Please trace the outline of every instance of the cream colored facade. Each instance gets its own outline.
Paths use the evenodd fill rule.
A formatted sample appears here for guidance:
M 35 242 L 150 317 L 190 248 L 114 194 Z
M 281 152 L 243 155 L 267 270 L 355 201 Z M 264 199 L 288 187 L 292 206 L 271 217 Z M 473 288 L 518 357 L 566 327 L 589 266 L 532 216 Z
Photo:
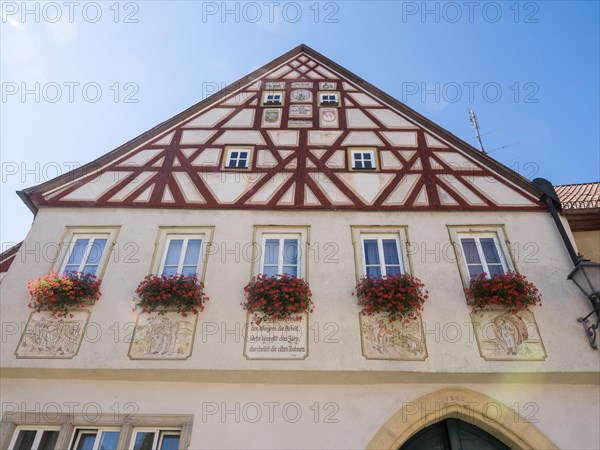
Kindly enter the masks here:
M 589 302 L 567 278 L 573 265 L 552 219 L 531 183 L 308 47 L 300 46 L 234 84 L 237 88 L 209 98 L 80 169 L 19 193 L 37 217 L 0 286 L 2 327 L 0 387 L 2 396 L 1 449 L 38 450 L 43 439 L 56 439 L 53 450 L 76 450 L 85 437 L 97 447 L 102 437 L 114 439 L 109 448 L 148 450 L 235 448 L 398 448 L 423 429 L 451 417 L 476 426 L 510 448 L 553 449 L 600 449 L 600 353 L 591 349 L 578 318 L 587 315 Z M 254 275 L 270 270 L 284 273 L 286 260 L 309 283 L 315 308 L 300 322 L 299 335 L 274 334 L 279 345 L 249 346 L 248 316 L 243 309 L 244 287 Z M 197 318 L 174 319 L 171 331 L 166 328 L 174 312 L 158 318 L 134 309 L 137 285 L 145 276 L 185 267 L 182 249 L 175 267 L 166 260 L 174 235 L 182 242 L 201 241 L 202 263 L 192 263 L 211 299 Z M 411 330 L 361 317 L 354 291 L 359 278 L 374 266 L 375 243 L 380 273 L 409 273 L 423 281 L 430 296 Z M 74 249 L 80 244 L 94 249 L 93 239 L 106 243 L 96 272 L 102 278 L 100 300 L 69 317 L 57 318 L 28 308 L 27 282 L 52 271 L 82 270 L 93 258 Z M 544 302 L 517 316 L 494 309 L 472 315 L 464 293 L 470 266 L 478 273 L 518 271 L 536 284 Z M 277 269 L 256 256 L 269 242 L 278 244 Z M 467 248 L 476 249 L 487 270 L 465 257 Z M 286 238 L 298 252 L 298 258 L 283 255 Z M 153 441 L 135 446 L 141 436 Z
M 582 231 L 574 231 L 573 235 L 578 251 L 587 259 L 594 261 L 600 261 L 600 230 L 586 230 Z
M 568 256 L 549 216 L 544 213 L 491 213 L 472 215 L 451 213 L 259 212 L 204 211 L 114 210 L 42 208 L 1 288 L 4 337 L 2 348 L 2 390 L 4 419 L 37 411 L 36 425 L 56 417 L 55 411 L 85 413 L 94 421 L 98 411 L 112 418 L 115 413 L 139 415 L 193 415 L 189 448 L 355 448 L 402 443 L 380 437 L 390 433 L 379 429 L 395 414 L 408 407 L 399 426 L 410 422 L 413 432 L 427 425 L 434 415 L 459 414 L 455 408 L 483 407 L 491 424 L 499 411 L 515 415 L 501 427 L 492 426 L 498 436 L 511 443 L 508 432 L 524 426 L 560 448 L 598 448 L 598 354 L 590 349 L 577 318 L 587 311 L 585 300 L 564 275 L 570 270 Z M 548 357 L 545 361 L 485 361 L 479 354 L 447 229 L 448 225 L 504 224 L 517 269 L 537 285 L 544 297 L 543 306 L 533 309 Z M 309 355 L 304 361 L 248 361 L 243 355 L 243 287 L 250 279 L 252 263 L 242 250 L 252 241 L 254 225 L 310 225 L 312 252 L 308 265 L 315 310 L 310 316 Z M 409 257 L 413 274 L 424 280 L 430 294 L 423 316 L 428 357 L 424 362 L 366 360 L 361 353 L 357 306 L 352 294 L 356 276 L 351 230 L 352 225 L 405 225 L 413 249 Z M 150 271 L 159 226 L 214 226 L 215 252 L 208 257 L 205 279 L 210 300 L 199 319 L 191 358 L 184 361 L 133 361 L 128 358 L 128 339 L 136 319 L 132 300 L 137 283 Z M 81 227 L 120 226 L 118 237 L 103 279 L 101 300 L 93 307 L 87 335 L 74 359 L 17 359 L 14 354 L 29 314 L 25 285 L 33 274 L 46 273 L 53 265 L 50 251 L 65 233 L 65 224 Z M 447 404 L 418 399 L 441 389 Z M 333 244 L 336 252 L 322 256 L 326 244 Z M 135 247 L 135 254 L 121 252 Z

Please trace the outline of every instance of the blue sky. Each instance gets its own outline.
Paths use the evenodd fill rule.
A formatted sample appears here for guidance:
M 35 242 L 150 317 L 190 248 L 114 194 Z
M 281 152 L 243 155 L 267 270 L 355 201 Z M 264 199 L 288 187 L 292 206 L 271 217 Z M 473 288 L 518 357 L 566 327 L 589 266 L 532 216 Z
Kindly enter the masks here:
M 33 216 L 14 191 L 39 184 L 102 155 L 257 68 L 299 44 L 307 44 L 475 146 L 476 142 L 466 109 L 473 108 L 477 113 L 485 147 L 491 156 L 528 178 L 545 177 L 555 184 L 600 181 L 599 96 L 600 14 L 598 2 L 426 2 L 398 1 L 286 2 L 164 2 L 160 1 L 114 2 L 18 2 L 2 2 L 1 41 L 0 149 L 2 166 L 0 239 L 3 249 L 25 237 Z

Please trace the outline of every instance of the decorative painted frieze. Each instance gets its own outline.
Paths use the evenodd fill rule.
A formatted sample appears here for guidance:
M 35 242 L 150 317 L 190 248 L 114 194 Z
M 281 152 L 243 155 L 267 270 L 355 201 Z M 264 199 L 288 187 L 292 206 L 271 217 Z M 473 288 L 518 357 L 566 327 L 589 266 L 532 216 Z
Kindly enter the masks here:
M 407 321 L 398 321 L 390 322 L 386 314 L 379 313 L 370 316 L 359 314 L 362 350 L 362 354 L 366 359 L 383 360 L 416 361 L 424 360 L 428 357 L 422 321 L 420 317 Z
M 23 333 L 15 352 L 17 358 L 69 359 L 77 355 L 84 335 L 90 315 L 89 310 L 74 310 L 64 317 L 58 317 L 49 311 L 42 311 L 32 312 Z
M 471 313 L 471 319 L 481 357 L 488 361 L 514 360 L 519 361 L 544 361 L 547 356 L 534 316 L 530 311 L 522 310 L 515 314 L 509 312 L 505 309 L 489 309 Z

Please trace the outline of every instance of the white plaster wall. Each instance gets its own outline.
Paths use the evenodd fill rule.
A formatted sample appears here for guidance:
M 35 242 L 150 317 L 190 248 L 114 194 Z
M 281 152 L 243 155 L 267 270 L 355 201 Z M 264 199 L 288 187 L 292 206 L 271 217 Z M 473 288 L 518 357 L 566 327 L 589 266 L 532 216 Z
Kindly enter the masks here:
M 54 416 L 57 411 L 79 413 L 85 413 L 92 427 L 99 412 L 113 416 L 116 412 L 143 414 L 194 414 L 190 449 L 267 448 L 326 448 L 335 449 L 364 448 L 382 425 L 406 404 L 446 386 L 431 384 L 329 385 L 297 385 L 112 382 L 69 381 L 67 390 L 64 381 L 20 379 L 2 381 L 2 412 L 26 409 L 38 413 L 40 423 Z M 494 399 L 483 407 L 491 420 L 497 417 L 496 400 L 516 411 L 512 419 L 515 423 L 527 419 L 561 449 L 600 449 L 597 425 L 600 421 L 599 386 L 498 384 L 455 385 L 488 395 Z
M 93 368 L 135 369 L 158 368 L 232 370 L 319 370 L 494 373 L 499 372 L 596 372 L 600 356 L 589 348 L 581 326 L 575 319 L 588 312 L 588 302 L 566 277 L 571 269 L 571 263 L 549 214 L 530 212 L 511 213 L 383 212 L 232 211 L 127 209 L 45 208 L 40 211 L 14 263 L 0 286 L 3 330 L 2 367 Z M 446 225 L 504 224 L 515 255 L 517 268 L 537 285 L 543 296 L 543 306 L 535 308 L 534 312 L 548 356 L 545 362 L 488 362 L 481 358 L 469 324 L 469 312 Z M 355 269 L 350 225 L 408 225 L 408 237 L 416 250 L 411 256 L 413 273 L 425 283 L 431 295 L 423 313 L 429 357 L 422 362 L 372 361 L 361 356 L 358 321 L 358 308 L 352 295 L 355 283 Z M 309 277 L 316 309 L 310 318 L 309 357 L 303 361 L 247 361 L 243 356 L 242 332 L 246 317 L 240 305 L 243 300 L 243 287 L 251 276 L 250 252 L 243 252 L 252 239 L 253 225 L 278 225 L 310 225 L 311 246 L 318 250 L 310 253 Z M 66 226 L 121 225 L 118 242 L 103 279 L 101 299 L 93 308 L 90 320 L 93 325 L 77 356 L 70 360 L 39 360 L 16 359 L 14 353 L 22 328 L 29 317 L 27 281 L 48 272 L 53 264 L 44 252 L 61 239 Z M 214 240 L 220 251 L 209 258 L 205 282 L 210 300 L 200 317 L 192 357 L 185 361 L 129 361 L 127 336 L 131 333 L 137 315 L 132 310 L 135 287 L 149 271 L 159 226 L 185 226 L 215 226 Z

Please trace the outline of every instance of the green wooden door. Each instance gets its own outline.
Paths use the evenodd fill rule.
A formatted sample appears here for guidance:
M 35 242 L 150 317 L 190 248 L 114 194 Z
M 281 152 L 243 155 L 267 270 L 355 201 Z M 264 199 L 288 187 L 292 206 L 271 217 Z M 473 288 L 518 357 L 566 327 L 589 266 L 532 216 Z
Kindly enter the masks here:
M 410 438 L 399 450 L 510 450 L 510 448 L 493 436 L 478 427 L 456 419 L 447 419 L 447 420 L 436 423 L 422 430 Z

